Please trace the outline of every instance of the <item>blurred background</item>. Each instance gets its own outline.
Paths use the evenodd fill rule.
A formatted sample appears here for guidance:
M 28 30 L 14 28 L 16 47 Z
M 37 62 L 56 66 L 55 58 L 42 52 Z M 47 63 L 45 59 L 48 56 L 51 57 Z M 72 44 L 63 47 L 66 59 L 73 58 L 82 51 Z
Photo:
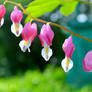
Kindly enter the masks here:
M 55 34 L 55 37 L 53 41 L 53 45 L 51 47 L 53 50 L 53 55 L 49 61 L 50 62 L 46 62 L 41 56 L 41 52 L 42 46 L 41 48 L 41 43 L 38 37 L 36 37 L 31 46 L 31 53 L 25 52 L 24 54 L 21 50 L 19 46 L 19 42 L 21 41 L 22 37 L 16 38 L 11 32 L 11 25 L 12 23 L 10 19 L 11 10 L 12 11 L 14 6 L 10 4 L 6 4 L 5 6 L 7 10 L 6 12 L 4 25 L 0 30 L 0 92 L 92 92 L 92 73 L 88 73 L 84 72 L 82 64 L 82 61 L 88 51 L 92 50 L 92 43 L 89 42 L 80 38 L 73 36 L 73 41 L 75 45 L 76 49 L 72 57 L 72 59 L 74 62 L 74 66 L 72 70 L 65 74 L 61 66 L 61 62 L 64 57 L 65 57 L 64 53 L 62 49 L 62 45 L 64 41 L 70 34 L 63 30 L 55 27 L 52 27 L 53 30 Z M 59 6 L 51 12 L 50 13 L 46 13 L 42 16 L 39 18 L 47 21 L 51 21 L 63 26 L 71 30 L 72 31 L 89 38 L 92 39 L 92 4 L 91 6 L 84 4 L 79 3 L 75 11 L 75 12 L 68 16 L 64 16 L 59 10 L 61 6 Z M 22 4 L 24 7 L 32 1 L 33 0 L 11 0 Z M 37 22 L 38 26 L 38 34 L 39 34 L 41 27 L 44 24 L 42 23 Z M 26 15 L 25 14 L 22 22 L 23 26 L 26 16 Z M 0 0 L 0 4 L 1 4 L 5 1 L 4 0 Z M 92 1 L 90 0 L 85 0 L 88 1 Z

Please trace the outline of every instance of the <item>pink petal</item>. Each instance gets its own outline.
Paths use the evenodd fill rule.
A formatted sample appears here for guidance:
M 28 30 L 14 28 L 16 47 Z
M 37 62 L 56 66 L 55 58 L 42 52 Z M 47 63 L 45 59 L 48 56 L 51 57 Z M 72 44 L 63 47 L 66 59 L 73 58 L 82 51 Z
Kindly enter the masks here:
M 45 23 L 42 27 L 39 37 L 39 38 L 41 42 L 42 46 L 44 46 L 44 38 L 45 40 L 44 36 L 45 38 L 44 33 L 45 28 L 46 30 L 46 26 Z
M 71 36 L 67 39 L 66 39 L 62 47 L 65 53 L 67 58 L 71 58 L 73 53 L 75 49 L 75 45 L 74 45 L 72 40 L 72 36 Z
M 10 17 L 13 22 L 16 23 L 20 23 L 21 19 L 22 21 L 23 16 L 22 11 L 18 10 L 18 9 L 15 5 L 13 12 L 12 12 Z
M 83 61 L 83 65 L 84 71 L 89 72 L 91 72 L 92 70 L 92 51 L 89 51 L 86 55 Z
M 54 33 L 49 24 L 49 23 L 45 24 L 44 24 L 41 29 L 41 31 L 39 37 L 39 38 L 41 42 L 42 46 L 44 46 L 44 42 L 48 45 L 50 45 L 48 46 L 52 45 L 52 41 L 54 37 Z
M 31 43 L 36 36 L 37 34 L 37 24 L 35 23 L 31 24 L 29 21 L 27 24 L 26 23 L 22 32 L 22 38 L 26 41 L 30 40 Z
M 83 60 L 83 67 L 86 72 L 85 60 Z
M 0 5 L 0 20 L 4 17 L 6 10 L 4 5 Z

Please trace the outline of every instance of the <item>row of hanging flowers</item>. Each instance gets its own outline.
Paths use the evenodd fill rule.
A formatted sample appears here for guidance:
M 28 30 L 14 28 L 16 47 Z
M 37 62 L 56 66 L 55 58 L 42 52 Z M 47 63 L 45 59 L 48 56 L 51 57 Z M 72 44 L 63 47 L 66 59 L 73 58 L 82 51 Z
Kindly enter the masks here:
M 23 19 L 23 15 L 22 11 L 17 8 L 17 6 L 15 6 L 13 11 L 12 12 L 10 17 L 13 24 L 11 26 L 11 32 L 17 37 L 19 37 L 22 33 L 22 41 L 20 41 L 19 46 L 24 53 L 27 49 L 29 53 L 30 51 L 30 47 L 34 39 L 37 35 L 37 25 L 38 24 L 29 22 L 24 25 L 24 29 L 21 23 L 22 17 Z M 42 57 L 47 61 L 50 59 L 53 53 L 52 49 L 49 47 L 53 44 L 52 43 L 54 37 L 54 33 L 52 29 L 51 28 L 49 23 L 45 24 L 42 26 L 40 34 L 38 36 L 41 42 L 41 44 L 43 48 L 41 52 Z M 65 40 L 62 46 L 62 48 L 65 54 L 65 58 L 63 59 L 61 63 L 62 67 L 63 68 L 65 72 L 67 72 L 72 69 L 73 65 L 73 61 L 71 59 L 73 53 L 75 49 L 75 45 L 73 44 L 73 40 L 71 35 L 70 37 Z M 91 72 L 92 70 L 92 51 L 89 51 L 83 60 L 83 67 L 86 72 Z M 2 27 L 4 23 L 4 17 L 6 10 L 4 5 L 0 5 L 0 27 Z

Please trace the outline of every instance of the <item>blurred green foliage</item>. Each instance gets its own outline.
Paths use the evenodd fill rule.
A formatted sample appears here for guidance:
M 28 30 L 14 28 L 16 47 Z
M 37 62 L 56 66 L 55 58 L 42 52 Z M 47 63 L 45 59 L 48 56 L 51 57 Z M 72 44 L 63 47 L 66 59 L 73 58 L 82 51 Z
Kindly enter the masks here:
M 30 71 L 30 70 L 25 73 L 24 76 L 17 75 L 16 77 L 9 78 L 5 79 L 1 78 L 3 79 L 0 79 L 0 92 L 92 92 L 92 90 L 91 86 L 84 86 L 83 88 L 77 89 L 76 90 L 72 88 L 72 86 L 70 87 L 66 82 L 65 80 L 66 76 L 65 78 L 65 73 L 61 70 L 61 66 L 60 68 L 57 68 L 49 66 L 49 67 L 45 69 L 45 71 L 41 73 L 41 72 L 37 70 L 33 71 Z
M 47 92 L 61 92 L 62 89 L 64 90 L 62 92 L 64 92 L 69 89 L 69 87 L 65 87 L 67 88 L 66 90 L 64 86 L 65 82 L 65 75 L 63 71 L 62 72 L 61 68 L 50 67 L 50 65 L 45 71 L 41 73 L 41 72 L 37 70 L 33 71 L 30 71 L 30 70 L 25 73 L 24 76 L 16 75 L 18 76 L 14 77 L 7 79 L 9 78 L 5 79 L 0 79 L 0 92 L 44 92 L 42 91 Z
M 61 13 L 65 16 L 67 16 L 71 14 L 75 11 L 78 4 L 78 1 L 70 1 L 72 2 L 68 1 L 67 2 L 63 2 L 62 7 L 60 9 Z
M 75 10 L 78 4 L 78 1 L 72 0 L 73 1 L 69 0 L 71 1 L 65 0 L 35 0 L 30 3 L 28 5 L 26 9 L 26 11 L 32 15 L 34 17 L 39 17 L 46 13 L 52 12 L 54 10 L 59 6 L 61 6 L 60 10 L 61 12 L 64 16 L 67 16 L 73 13 Z M 25 21 L 26 22 L 30 21 L 31 18 L 28 16 Z
M 52 11 L 57 7 L 58 7 L 59 3 L 60 4 L 59 0 L 35 0 L 30 3 L 28 5 L 26 9 L 26 11 L 30 13 L 33 17 L 39 17 L 46 13 L 48 13 Z M 31 18 L 28 16 L 25 21 L 26 22 L 30 21 Z

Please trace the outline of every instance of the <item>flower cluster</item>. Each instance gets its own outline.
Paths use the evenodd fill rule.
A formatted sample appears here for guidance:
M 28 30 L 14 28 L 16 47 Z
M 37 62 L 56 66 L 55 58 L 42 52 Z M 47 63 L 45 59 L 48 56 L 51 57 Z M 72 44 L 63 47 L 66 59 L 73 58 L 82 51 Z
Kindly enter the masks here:
M 19 46 L 23 52 L 26 52 L 27 49 L 29 53 L 30 51 L 30 47 L 34 39 L 37 35 L 37 24 L 35 23 L 29 22 L 24 25 L 24 29 L 21 23 L 22 17 L 23 19 L 23 15 L 22 11 L 17 8 L 17 6 L 15 6 L 14 9 L 11 14 L 10 18 L 13 24 L 11 26 L 11 31 L 16 37 L 20 37 L 18 36 L 22 35 L 22 41 L 20 41 Z M 49 23 L 45 24 L 44 24 L 41 29 L 40 34 L 38 36 L 41 42 L 41 44 L 43 48 L 41 52 L 42 57 L 46 60 L 44 61 L 49 61 L 49 60 L 51 57 L 53 53 L 52 49 L 49 47 L 53 44 L 52 43 L 54 37 L 54 33 Z M 73 53 L 75 49 L 75 45 L 73 44 L 73 40 L 71 35 L 70 37 L 65 40 L 63 46 L 62 44 L 62 48 L 65 54 L 65 58 L 62 60 L 61 65 L 65 72 L 67 72 L 72 69 L 73 65 L 73 61 L 71 60 L 72 56 Z M 86 72 L 91 72 L 92 70 L 92 51 L 88 52 L 83 61 L 83 67 Z M 4 17 L 6 10 L 4 5 L 0 5 L 0 28 L 4 23 Z

